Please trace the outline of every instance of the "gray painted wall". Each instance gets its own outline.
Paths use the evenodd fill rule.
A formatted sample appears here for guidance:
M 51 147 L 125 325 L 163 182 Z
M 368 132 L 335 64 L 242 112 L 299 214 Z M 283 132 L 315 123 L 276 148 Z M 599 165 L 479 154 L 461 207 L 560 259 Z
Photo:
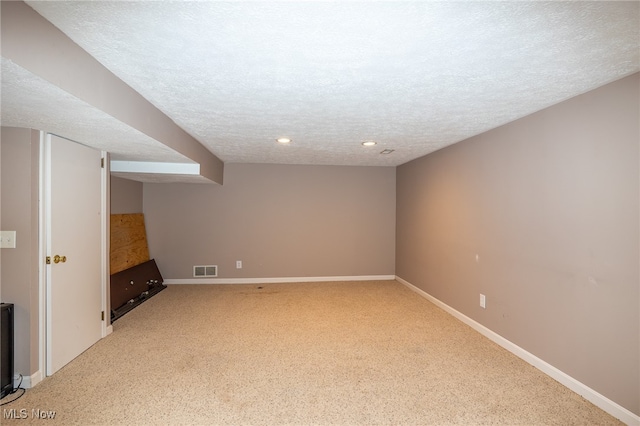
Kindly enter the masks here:
M 632 412 L 640 416 L 640 249 L 639 95 L 640 77 L 636 74 L 401 166 L 397 169 L 397 232 L 396 265 L 397 275 L 583 383 Z M 479 307 L 479 293 L 487 295 L 486 310 Z
M 111 214 L 143 213 L 143 183 L 113 176 L 110 177 L 110 198 Z
M 39 176 L 39 132 L 25 129 L 2 127 L 0 139 L 1 175 L 1 230 L 16 230 L 16 249 L 1 248 L 0 287 L 0 295 L 2 302 L 14 304 L 15 335 L 14 366 L 15 374 L 21 374 L 28 377 L 38 370 L 39 288 L 38 265 L 38 198 Z
M 255 164 L 226 164 L 225 168 L 224 185 L 144 184 L 144 211 L 151 258 L 155 258 L 165 279 L 192 278 L 192 265 L 214 264 L 219 266 L 219 277 L 233 278 L 306 277 L 372 275 L 393 275 L 395 259 L 395 167 L 377 167 L 303 166 Z M 243 269 L 235 269 L 236 260 L 243 260 Z

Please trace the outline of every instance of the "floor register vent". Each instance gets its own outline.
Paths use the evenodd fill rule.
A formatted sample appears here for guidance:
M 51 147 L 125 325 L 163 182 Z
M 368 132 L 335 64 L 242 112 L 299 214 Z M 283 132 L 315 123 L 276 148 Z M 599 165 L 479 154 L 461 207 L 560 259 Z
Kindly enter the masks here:
M 196 277 L 217 277 L 217 265 L 199 265 L 197 266 L 193 266 L 193 276 Z

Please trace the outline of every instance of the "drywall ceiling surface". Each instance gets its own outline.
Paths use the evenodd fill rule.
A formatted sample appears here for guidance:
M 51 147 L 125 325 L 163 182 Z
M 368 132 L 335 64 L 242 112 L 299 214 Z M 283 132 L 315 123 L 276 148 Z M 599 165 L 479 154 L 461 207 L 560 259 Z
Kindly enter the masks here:
M 111 158 L 117 160 L 173 162 L 193 163 L 193 161 L 129 126 L 113 118 L 97 108 L 86 103 L 6 59 L 2 57 L 1 62 L 2 83 L 1 87 L 2 101 L 0 113 L 0 122 L 3 126 L 42 129 L 97 149 L 112 152 Z
M 640 70 L 640 11 L 638 2 L 319 2 L 43 1 L 28 4 L 225 162 L 276 163 L 395 166 L 503 124 Z M 294 140 L 287 146 L 275 143 L 277 136 L 288 136 Z M 368 149 L 360 144 L 366 140 L 378 141 L 376 146 Z M 394 150 L 390 155 L 379 155 L 384 148 Z

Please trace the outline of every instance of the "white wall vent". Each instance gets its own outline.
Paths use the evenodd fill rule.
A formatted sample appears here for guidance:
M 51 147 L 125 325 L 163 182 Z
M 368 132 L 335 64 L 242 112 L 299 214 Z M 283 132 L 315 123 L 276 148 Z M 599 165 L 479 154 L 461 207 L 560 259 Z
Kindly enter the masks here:
M 217 265 L 196 265 L 198 266 L 193 266 L 193 276 L 196 277 L 217 277 Z

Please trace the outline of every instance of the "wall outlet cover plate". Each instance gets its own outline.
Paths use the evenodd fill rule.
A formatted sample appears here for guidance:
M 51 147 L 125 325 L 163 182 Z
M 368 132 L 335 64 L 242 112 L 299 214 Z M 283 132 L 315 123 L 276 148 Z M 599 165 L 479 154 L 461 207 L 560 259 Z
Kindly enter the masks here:
M 0 248 L 16 248 L 16 231 L 0 231 Z

